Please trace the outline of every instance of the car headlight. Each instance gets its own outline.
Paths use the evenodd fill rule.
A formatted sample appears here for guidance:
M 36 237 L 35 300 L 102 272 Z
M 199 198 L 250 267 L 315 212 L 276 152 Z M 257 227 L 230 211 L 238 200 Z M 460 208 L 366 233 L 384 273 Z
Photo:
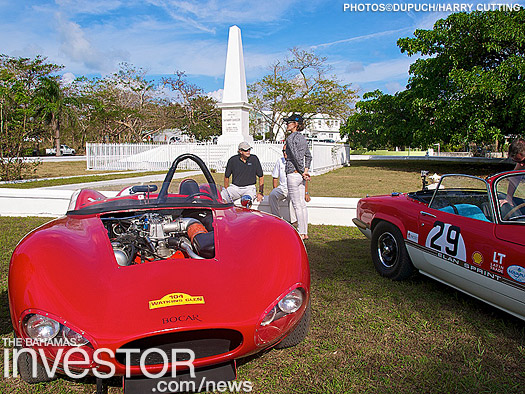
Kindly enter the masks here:
M 34 340 L 44 342 L 54 340 L 59 344 L 62 344 L 66 346 L 81 346 L 89 344 L 89 341 L 79 333 L 72 329 L 47 316 L 39 314 L 29 314 L 24 319 L 23 326 L 24 331 L 28 337 Z
M 254 337 L 257 346 L 264 346 L 271 343 L 274 343 L 289 331 L 299 319 L 301 315 L 296 313 L 304 306 L 306 295 L 305 290 L 299 287 L 292 289 L 280 296 L 278 300 L 274 302 L 270 309 L 265 309 L 268 311 L 262 316 Z
M 261 326 L 265 326 L 269 324 L 274 320 L 277 313 L 277 306 L 274 306 L 271 311 L 266 314 L 262 320 L 260 324 Z
M 64 326 L 62 332 L 63 337 L 68 341 L 70 345 L 75 346 L 81 346 L 85 345 L 89 343 L 89 341 L 80 334 L 68 327 Z
M 278 306 L 282 312 L 289 314 L 296 312 L 301 306 L 303 302 L 304 295 L 299 289 L 295 289 L 289 293 L 282 299 L 278 302 Z
M 56 321 L 52 319 L 42 315 L 34 314 L 26 320 L 25 326 L 25 330 L 29 337 L 36 340 L 40 340 L 44 341 L 49 340 L 55 338 L 60 331 L 61 325 Z

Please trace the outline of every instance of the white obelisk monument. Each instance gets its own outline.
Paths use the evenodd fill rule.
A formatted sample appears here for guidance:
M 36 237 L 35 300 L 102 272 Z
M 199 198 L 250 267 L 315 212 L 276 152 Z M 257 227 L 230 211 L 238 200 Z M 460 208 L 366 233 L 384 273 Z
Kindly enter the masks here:
M 249 111 L 253 108 L 248 102 L 245 71 L 240 28 L 233 26 L 229 28 L 229 34 L 225 73 L 223 99 L 218 105 L 222 110 L 222 134 L 218 139 L 218 144 L 237 144 L 243 141 L 253 142 L 253 138 L 249 133 Z

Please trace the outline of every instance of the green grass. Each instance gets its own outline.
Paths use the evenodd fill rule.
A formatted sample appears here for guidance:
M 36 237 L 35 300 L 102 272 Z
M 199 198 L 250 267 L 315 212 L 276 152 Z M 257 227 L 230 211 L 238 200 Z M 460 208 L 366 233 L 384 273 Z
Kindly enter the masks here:
M 311 196 L 336 197 L 355 197 L 359 198 L 370 195 L 388 194 L 392 192 L 408 192 L 420 189 L 422 184 L 420 174 L 422 169 L 429 171 L 429 175 L 436 173 L 440 175 L 448 173 L 460 173 L 484 177 L 499 172 L 513 169 L 513 165 L 508 163 L 496 164 L 487 164 L 447 162 L 408 161 L 389 160 L 379 161 L 352 161 L 349 167 L 344 167 L 319 176 L 313 177 L 309 187 Z
M 525 330 L 523 322 L 448 287 L 419 275 L 405 282 L 393 282 L 378 276 L 372 265 L 368 242 L 356 228 L 332 226 L 310 226 L 307 248 L 312 271 L 312 324 L 307 340 L 295 347 L 283 350 L 272 350 L 258 356 L 239 361 L 238 378 L 253 382 L 253 393 L 283 394 L 310 393 L 522 393 L 525 383 L 524 366 L 525 358 Z M 41 218 L 0 218 L 0 268 L 2 276 L 2 295 L 1 326 L 3 338 L 12 336 L 7 306 L 6 277 L 9 258 L 16 244 L 28 230 L 46 221 Z M 95 388 L 91 381 L 81 383 L 60 379 L 48 384 L 28 385 L 18 379 L 0 379 L 0 393 L 93 393 Z M 115 382 L 109 393 L 120 393 L 119 383 Z
M 407 151 L 409 150 L 401 151 L 379 150 L 375 150 L 371 151 L 350 151 L 350 154 L 359 155 L 369 155 L 392 156 L 407 156 L 411 157 L 416 156 L 425 156 L 427 152 L 428 151 L 417 150 L 413 150 Z

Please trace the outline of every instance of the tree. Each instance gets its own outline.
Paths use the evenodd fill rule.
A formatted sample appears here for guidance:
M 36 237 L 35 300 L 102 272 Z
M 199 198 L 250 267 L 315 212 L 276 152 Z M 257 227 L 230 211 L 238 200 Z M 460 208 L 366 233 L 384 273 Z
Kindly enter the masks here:
M 386 147 L 390 148 L 398 146 L 412 146 L 415 137 L 414 132 L 414 125 L 411 124 L 413 119 L 410 106 L 410 102 L 407 98 L 407 92 L 401 92 L 393 96 L 385 94 L 378 90 L 363 94 L 363 100 L 356 104 L 356 113 L 349 118 L 343 128 L 352 146 L 356 148 L 365 147 L 370 150 Z
M 221 113 L 216 104 L 215 100 L 204 95 L 202 89 L 196 85 L 187 81 L 184 71 L 176 71 L 173 77 L 163 78 L 162 82 L 164 86 L 168 87 L 177 94 L 176 102 L 172 104 L 174 110 L 171 114 L 178 114 L 175 118 L 175 127 L 179 128 L 199 141 L 203 141 L 221 133 L 222 122 L 221 119 Z
M 291 48 L 289 57 L 284 61 L 279 60 L 271 65 L 271 72 L 258 81 L 248 87 L 250 102 L 256 110 L 270 125 L 270 139 L 274 139 L 273 130 L 283 126 L 280 122 L 283 114 L 294 112 L 301 113 L 306 119 L 320 113 L 339 118 L 345 119 L 353 112 L 352 105 L 356 97 L 356 91 L 352 89 L 350 85 L 341 85 L 335 77 L 327 75 L 331 68 L 326 64 L 326 58 L 318 56 L 314 53 L 295 48 Z
M 34 59 L 24 58 L 16 58 L 0 55 L 0 158 L 1 178 L 8 180 L 21 179 L 24 170 L 31 169 L 32 165 L 25 162 L 22 157 L 24 153 L 23 149 L 25 142 L 38 137 L 39 126 L 37 120 L 36 92 L 43 80 L 62 67 L 57 65 L 46 63 L 45 58 L 38 57 Z
M 413 38 L 401 38 L 397 44 L 405 54 L 422 56 L 410 66 L 410 76 L 406 93 L 390 96 L 389 100 L 400 101 L 395 105 L 406 107 L 412 119 L 409 123 L 414 136 L 414 144 L 428 146 L 437 142 L 464 146 L 472 142 L 483 144 L 501 143 L 504 136 L 522 132 L 525 127 L 525 31 L 525 9 L 517 11 L 494 11 L 451 14 L 448 18 L 436 22 L 432 30 L 416 30 Z M 358 118 L 356 114 L 348 122 L 346 133 L 350 134 Z M 378 97 L 376 103 L 364 105 L 369 108 L 380 105 L 387 100 L 383 97 Z M 375 130 L 385 123 L 379 123 L 368 117 Z M 394 131 L 389 128 L 384 131 L 395 136 Z M 386 107 L 376 114 L 389 111 Z M 376 120 L 385 121 L 380 115 Z M 360 116 L 367 117 L 365 110 Z
M 83 78 L 76 81 L 71 88 L 77 96 L 79 105 L 78 112 L 79 126 L 83 131 L 82 139 L 90 138 L 91 140 L 103 142 L 132 142 L 141 141 L 144 133 L 149 127 L 150 110 L 157 102 L 153 82 L 146 79 L 146 71 L 138 69 L 127 63 L 122 63 L 118 72 L 101 79 L 97 78 L 90 80 Z
M 44 122 L 50 126 L 57 156 L 61 156 L 60 148 L 61 144 L 60 137 L 61 124 L 68 118 L 72 118 L 73 111 L 69 107 L 75 103 L 75 98 L 65 96 L 63 89 L 56 77 L 51 77 L 47 76 L 40 79 L 39 85 L 35 92 L 35 96 L 36 114 L 40 116 Z

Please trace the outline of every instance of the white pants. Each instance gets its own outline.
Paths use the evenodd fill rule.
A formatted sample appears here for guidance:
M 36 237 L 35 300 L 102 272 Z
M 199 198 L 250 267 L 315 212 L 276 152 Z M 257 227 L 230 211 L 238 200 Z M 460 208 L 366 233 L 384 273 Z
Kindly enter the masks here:
M 285 201 L 288 210 L 290 215 L 290 222 L 293 223 L 296 221 L 295 213 L 294 210 L 290 209 L 290 201 L 288 191 L 286 187 L 279 185 L 271 191 L 268 197 L 271 213 L 276 216 L 281 217 L 280 208 L 280 202 Z
M 240 187 L 236 185 L 232 184 L 227 188 L 222 190 L 221 193 L 223 200 L 230 202 L 234 202 L 239 199 L 244 195 L 249 195 L 252 199 L 253 202 L 256 197 L 256 189 L 255 185 L 251 185 Z
M 308 216 L 306 203 L 305 198 L 305 182 L 303 179 L 301 174 L 297 173 L 287 174 L 287 181 L 288 191 L 297 219 L 298 226 L 298 230 L 299 234 L 307 235 L 308 220 Z

